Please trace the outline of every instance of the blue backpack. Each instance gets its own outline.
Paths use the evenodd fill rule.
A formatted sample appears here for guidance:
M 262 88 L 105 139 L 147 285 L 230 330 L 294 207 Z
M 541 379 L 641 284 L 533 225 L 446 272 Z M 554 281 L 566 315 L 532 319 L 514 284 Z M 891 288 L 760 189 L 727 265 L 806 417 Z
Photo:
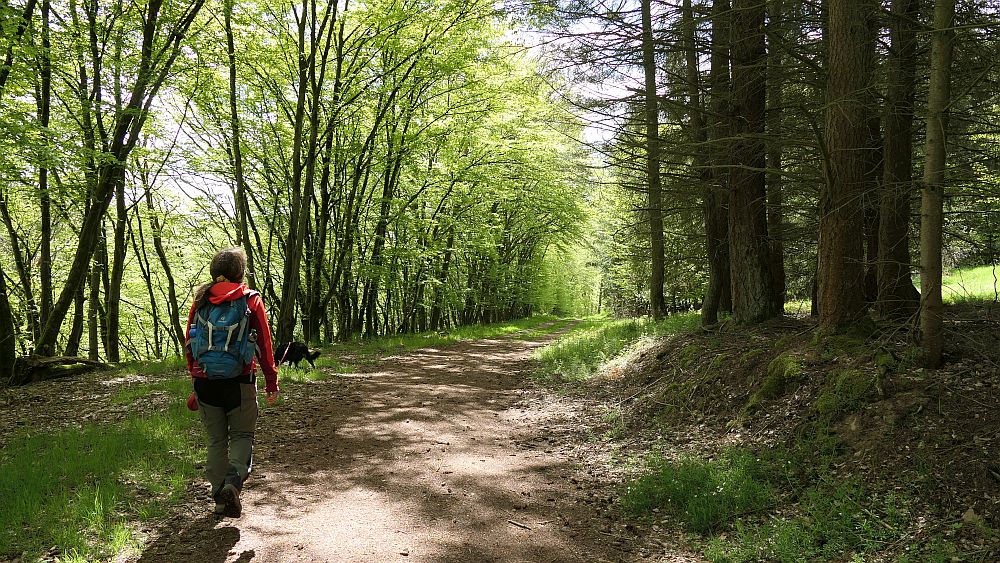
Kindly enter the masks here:
M 209 303 L 198 309 L 189 331 L 187 343 L 194 361 L 202 370 L 209 379 L 229 379 L 241 376 L 246 366 L 251 363 L 256 349 L 256 331 L 249 327 L 251 312 L 248 305 L 249 298 L 258 292 L 252 291 L 238 299 L 218 304 Z

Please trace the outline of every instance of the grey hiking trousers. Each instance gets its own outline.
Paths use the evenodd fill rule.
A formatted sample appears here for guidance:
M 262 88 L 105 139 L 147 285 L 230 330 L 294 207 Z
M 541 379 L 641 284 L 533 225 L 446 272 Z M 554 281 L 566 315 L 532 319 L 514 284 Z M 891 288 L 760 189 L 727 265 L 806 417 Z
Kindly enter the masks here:
M 258 415 L 255 383 L 240 383 L 240 405 L 227 411 L 222 407 L 209 405 L 199 400 L 199 411 L 208 436 L 207 459 L 205 475 L 212 487 L 212 496 L 217 500 L 220 491 L 225 484 L 232 484 L 239 490 L 252 469 L 252 455 L 255 426 Z

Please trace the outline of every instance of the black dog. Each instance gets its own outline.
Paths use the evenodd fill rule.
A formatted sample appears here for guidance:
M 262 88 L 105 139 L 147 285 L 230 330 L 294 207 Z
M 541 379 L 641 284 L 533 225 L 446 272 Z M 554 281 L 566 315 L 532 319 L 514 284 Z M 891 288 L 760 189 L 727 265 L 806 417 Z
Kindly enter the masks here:
M 314 360 L 320 356 L 320 352 L 316 351 L 310 350 L 306 344 L 301 342 L 282 343 L 274 350 L 274 357 L 277 361 L 277 365 L 284 363 L 288 363 L 298 368 L 299 361 L 306 360 L 312 368 L 315 368 Z

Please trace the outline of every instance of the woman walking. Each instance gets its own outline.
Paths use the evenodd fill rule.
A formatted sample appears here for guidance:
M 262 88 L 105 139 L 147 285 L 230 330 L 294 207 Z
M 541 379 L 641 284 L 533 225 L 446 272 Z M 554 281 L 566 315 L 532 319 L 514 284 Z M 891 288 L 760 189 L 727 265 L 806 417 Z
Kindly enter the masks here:
M 241 515 L 240 493 L 244 482 L 252 470 L 252 454 L 255 425 L 258 416 L 256 374 L 258 359 L 265 378 L 265 389 L 268 402 L 273 402 L 279 392 L 270 331 L 262 299 L 258 293 L 249 289 L 244 283 L 247 262 L 245 253 L 238 247 L 218 251 L 212 259 L 209 270 L 213 281 L 196 289 L 188 320 L 185 351 L 194 389 L 191 405 L 198 407 L 208 437 L 207 460 L 205 474 L 211 485 L 216 514 L 235 518 Z

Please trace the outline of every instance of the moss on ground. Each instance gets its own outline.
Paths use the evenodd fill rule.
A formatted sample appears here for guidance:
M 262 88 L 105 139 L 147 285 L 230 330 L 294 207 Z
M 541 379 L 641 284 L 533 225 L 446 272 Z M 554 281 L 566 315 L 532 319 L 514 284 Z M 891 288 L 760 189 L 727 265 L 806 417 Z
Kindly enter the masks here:
M 856 410 L 862 404 L 876 395 L 878 390 L 878 375 L 856 369 L 847 369 L 830 372 L 825 388 L 816 400 L 816 409 L 822 417 L 828 420 L 834 420 Z

